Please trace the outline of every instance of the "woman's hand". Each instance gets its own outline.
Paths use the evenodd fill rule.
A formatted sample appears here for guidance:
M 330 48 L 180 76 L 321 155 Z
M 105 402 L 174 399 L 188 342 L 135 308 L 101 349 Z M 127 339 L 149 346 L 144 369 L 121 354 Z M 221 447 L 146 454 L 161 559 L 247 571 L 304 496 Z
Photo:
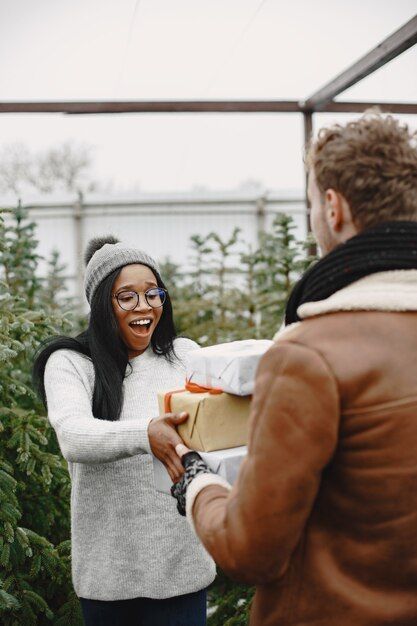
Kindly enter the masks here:
M 148 426 L 148 433 L 149 441 L 152 453 L 165 465 L 172 481 L 176 482 L 180 479 L 184 472 L 184 468 L 181 462 L 179 454 L 176 452 L 176 448 L 182 441 L 176 430 L 176 426 L 186 421 L 189 417 L 188 413 L 184 412 L 180 414 L 169 413 L 151 420 Z

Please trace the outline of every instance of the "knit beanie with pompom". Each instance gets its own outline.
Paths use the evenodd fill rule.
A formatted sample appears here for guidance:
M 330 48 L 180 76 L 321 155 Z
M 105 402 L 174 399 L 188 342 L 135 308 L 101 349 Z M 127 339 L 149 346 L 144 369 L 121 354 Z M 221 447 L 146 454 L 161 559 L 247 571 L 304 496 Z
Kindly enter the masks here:
M 90 305 L 97 289 L 101 282 L 115 270 L 131 264 L 142 264 L 147 266 L 159 275 L 160 271 L 158 265 L 154 259 L 144 252 L 140 250 L 127 245 L 121 242 L 112 236 L 105 236 L 91 239 L 87 246 L 84 257 L 86 267 L 84 284 L 86 297 Z

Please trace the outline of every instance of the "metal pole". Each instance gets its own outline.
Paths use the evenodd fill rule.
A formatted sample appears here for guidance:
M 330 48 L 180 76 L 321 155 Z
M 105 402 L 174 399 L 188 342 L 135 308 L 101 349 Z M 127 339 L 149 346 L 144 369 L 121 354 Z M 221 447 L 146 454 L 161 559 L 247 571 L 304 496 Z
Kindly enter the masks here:
M 84 236 L 83 229 L 84 231 L 83 208 L 83 194 L 79 190 L 77 197 L 77 199 L 74 205 L 74 224 L 75 242 L 76 264 L 76 278 L 77 294 L 79 306 L 79 310 L 83 311 L 84 291 L 84 267 L 83 258 Z
M 303 113 L 304 127 L 304 151 L 306 152 L 308 148 L 313 132 L 313 115 L 312 111 L 306 111 Z M 311 233 L 310 212 L 310 204 L 307 191 L 308 179 L 306 171 L 305 176 L 305 197 L 306 213 L 307 229 L 307 233 Z
M 256 213 L 257 231 L 257 235 L 258 247 L 261 245 L 262 233 L 265 232 L 265 216 L 266 216 L 265 212 L 266 198 L 264 194 L 256 201 Z

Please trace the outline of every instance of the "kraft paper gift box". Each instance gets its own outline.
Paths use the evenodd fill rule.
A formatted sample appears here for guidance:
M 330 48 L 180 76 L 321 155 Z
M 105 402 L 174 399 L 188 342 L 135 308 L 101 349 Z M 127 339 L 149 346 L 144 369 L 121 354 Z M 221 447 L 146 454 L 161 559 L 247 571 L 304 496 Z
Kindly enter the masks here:
M 204 461 L 205 461 L 212 471 L 226 479 L 230 484 L 234 483 L 238 474 L 240 466 L 247 453 L 247 446 L 241 446 L 234 448 L 209 452 L 199 452 Z M 153 457 L 154 478 L 156 490 L 165 493 L 170 493 L 170 489 L 173 484 L 165 467 L 161 461 Z
M 248 440 L 248 422 L 251 397 L 240 397 L 221 392 L 209 390 L 197 392 L 185 390 L 157 394 L 158 395 L 159 410 L 161 415 L 168 412 L 180 413 L 184 411 L 190 414 L 187 421 L 177 427 L 178 433 L 188 447 L 195 450 L 207 452 L 246 445 Z M 186 385 L 191 388 L 196 388 L 191 385 Z
M 217 388 L 232 394 L 243 396 L 253 394 L 255 375 L 260 359 L 273 344 L 270 340 L 252 340 L 247 340 L 230 342 L 193 350 L 185 356 L 186 377 L 189 382 L 208 388 Z

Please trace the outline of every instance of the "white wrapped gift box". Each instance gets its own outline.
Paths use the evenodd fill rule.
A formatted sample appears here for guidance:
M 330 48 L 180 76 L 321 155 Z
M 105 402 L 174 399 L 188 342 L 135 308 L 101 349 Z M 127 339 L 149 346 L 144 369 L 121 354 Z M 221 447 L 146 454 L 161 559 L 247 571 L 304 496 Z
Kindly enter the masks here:
M 247 446 L 242 446 L 231 448 L 218 451 L 208 452 L 198 452 L 213 472 L 223 477 L 231 484 L 235 482 L 242 462 L 247 453 Z M 153 457 L 154 479 L 157 491 L 170 494 L 170 490 L 173 483 L 164 465 L 155 457 Z
M 204 387 L 221 389 L 228 393 L 241 396 L 253 394 L 255 375 L 260 359 L 273 344 L 271 340 L 257 340 L 251 339 L 220 344 L 194 350 L 188 353 L 185 359 L 187 381 Z

